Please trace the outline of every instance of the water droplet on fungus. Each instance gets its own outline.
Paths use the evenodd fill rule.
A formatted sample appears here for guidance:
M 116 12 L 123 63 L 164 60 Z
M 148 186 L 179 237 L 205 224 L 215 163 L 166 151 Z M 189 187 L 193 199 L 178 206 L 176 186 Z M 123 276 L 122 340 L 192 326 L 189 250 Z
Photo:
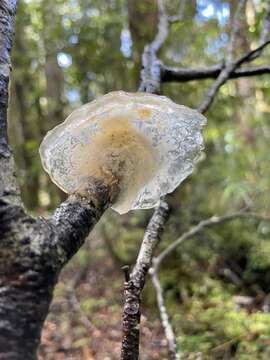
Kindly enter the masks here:
M 153 208 L 162 196 L 174 190 L 192 171 L 203 145 L 203 139 L 201 133 L 202 126 L 206 123 L 206 119 L 196 111 L 174 103 L 169 99 L 163 96 L 143 93 L 127 93 L 119 91 L 110 93 L 74 111 L 64 122 L 47 133 L 40 147 L 40 153 L 44 169 L 48 172 L 52 180 L 65 192 L 72 193 L 86 189 L 90 178 L 95 177 L 109 184 L 118 183 L 119 193 L 112 208 L 121 213 L 125 213 L 132 209 Z

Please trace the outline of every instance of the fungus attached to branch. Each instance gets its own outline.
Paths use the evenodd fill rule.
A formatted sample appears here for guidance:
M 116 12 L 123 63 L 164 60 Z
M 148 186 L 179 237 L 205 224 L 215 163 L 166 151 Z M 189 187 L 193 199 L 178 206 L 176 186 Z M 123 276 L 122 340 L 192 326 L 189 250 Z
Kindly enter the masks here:
M 119 91 L 110 93 L 77 109 L 61 124 L 48 132 L 40 147 L 40 153 L 44 169 L 48 172 L 52 180 L 64 191 L 70 194 L 84 192 L 92 178 L 100 180 L 109 186 L 118 186 L 118 194 L 112 207 L 121 214 L 133 209 L 153 208 L 162 196 L 173 191 L 192 171 L 203 146 L 203 139 L 201 133 L 202 126 L 206 123 L 206 119 L 196 111 L 181 105 L 176 104 L 164 96 L 142 93 L 127 93 Z

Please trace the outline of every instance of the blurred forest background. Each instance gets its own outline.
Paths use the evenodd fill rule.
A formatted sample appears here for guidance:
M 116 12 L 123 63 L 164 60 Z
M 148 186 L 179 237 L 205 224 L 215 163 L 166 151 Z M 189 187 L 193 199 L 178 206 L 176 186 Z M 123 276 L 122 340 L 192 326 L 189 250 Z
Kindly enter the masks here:
M 41 140 L 47 131 L 62 121 L 76 107 L 112 90 L 136 91 L 139 83 L 142 52 L 145 44 L 153 40 L 157 27 L 157 6 L 154 0 L 20 0 L 17 14 L 9 120 L 9 134 L 15 155 L 24 202 L 31 213 L 46 216 L 65 196 L 49 179 L 41 167 L 38 151 Z M 270 225 L 267 221 L 252 219 L 236 219 L 207 229 L 180 246 L 163 264 L 160 274 L 167 306 L 183 359 L 270 359 Z M 164 248 L 192 226 L 201 220 L 216 214 L 230 213 L 245 207 L 261 214 L 269 214 L 270 160 L 269 150 L 270 132 L 270 74 L 260 76 L 230 80 L 221 89 L 207 116 L 208 124 L 204 132 L 206 143 L 205 151 L 193 175 L 169 197 L 171 216 L 164 233 L 160 249 Z M 134 263 L 144 231 L 152 211 L 137 211 L 121 216 L 109 210 L 83 247 L 64 270 L 56 290 L 53 304 L 43 332 L 40 359 L 93 359 L 102 360 L 119 358 L 121 337 L 121 311 L 123 282 L 122 265 Z M 228 41 L 232 15 L 237 5 L 238 0 L 190 0 L 185 3 L 183 20 L 172 24 L 170 34 L 159 56 L 166 65 L 196 67 L 210 66 L 222 62 Z M 154 291 L 149 281 L 144 292 L 143 305 L 141 360 L 168 359 L 165 340 L 160 324 Z M 238 56 L 257 43 L 260 26 L 268 0 L 248 0 L 238 39 Z M 162 84 L 162 93 L 172 98 L 175 102 L 196 108 L 213 80 Z M 168 14 L 175 15 L 179 10 L 179 0 L 166 0 Z M 255 65 L 269 64 L 270 49 L 266 49 Z

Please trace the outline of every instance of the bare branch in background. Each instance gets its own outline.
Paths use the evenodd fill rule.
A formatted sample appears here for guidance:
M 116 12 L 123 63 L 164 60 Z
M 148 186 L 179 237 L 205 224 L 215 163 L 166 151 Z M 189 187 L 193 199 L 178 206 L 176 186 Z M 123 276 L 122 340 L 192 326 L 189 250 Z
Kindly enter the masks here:
M 164 296 L 163 295 L 163 291 L 158 275 L 157 271 L 156 271 L 152 268 L 148 271 L 151 276 L 153 285 L 155 289 L 156 293 L 157 302 L 160 314 L 161 321 L 167 342 L 168 349 L 169 355 L 171 360 L 180 360 L 180 356 L 178 351 L 177 350 L 175 335 L 171 324 L 169 320 L 169 318 L 165 304 Z
M 266 42 L 268 37 L 269 37 L 270 23 L 270 4 L 268 1 L 268 4 L 266 8 L 266 12 L 265 16 L 263 20 L 259 43 L 260 45 Z
M 156 257 L 153 258 L 152 262 L 152 266 L 149 271 L 155 291 L 161 320 L 168 346 L 168 350 L 171 360 L 179 360 L 180 356 L 176 349 L 176 341 L 173 329 L 169 319 L 169 316 L 166 307 L 162 287 L 158 275 L 159 269 L 161 264 L 167 256 L 169 256 L 180 245 L 185 241 L 199 233 L 205 228 L 219 224 L 239 218 L 262 220 L 270 221 L 270 216 L 248 212 L 240 211 L 238 212 L 221 216 L 213 216 L 210 218 L 202 221 L 192 228 L 183 234 Z M 231 279 L 236 285 L 240 286 L 242 283 L 240 278 L 229 269 L 228 268 L 224 270 L 224 275 Z
M 153 52 L 157 53 L 165 42 L 168 36 L 169 32 L 169 20 L 165 7 L 165 2 L 162 0 L 157 0 L 158 4 L 159 19 L 158 30 L 156 37 L 150 45 L 153 51 Z
M 246 1 L 239 2 L 232 27 L 232 31 L 231 40 L 228 45 L 227 52 L 226 62 L 222 64 L 218 64 L 208 68 L 193 68 L 171 67 L 161 64 L 161 76 L 162 82 L 184 82 L 196 80 L 208 79 L 212 78 L 217 80 L 209 91 L 209 93 L 205 100 L 209 101 L 209 97 L 213 100 L 212 98 L 223 84 L 228 80 L 243 77 L 257 76 L 258 75 L 269 74 L 270 70 L 270 66 L 264 66 L 241 68 L 243 64 L 253 61 L 262 55 L 263 50 L 270 44 L 270 39 L 268 38 L 270 25 L 270 4 L 268 4 L 263 22 L 260 36 L 259 45 L 255 49 L 251 50 L 235 61 L 233 61 L 233 54 L 236 43 L 236 38 L 239 31 L 239 17 L 243 11 Z M 198 108 L 203 112 L 205 112 L 206 103 Z M 228 68 L 226 72 L 226 63 Z
M 165 201 L 161 200 L 152 217 L 149 223 L 145 232 L 144 238 L 142 242 L 135 266 L 132 274 L 139 274 L 142 269 L 147 269 L 151 266 L 152 260 L 153 252 L 157 245 L 159 241 L 159 236 L 163 230 L 164 224 L 168 217 L 169 213 L 169 209 L 167 204 Z
M 180 0 L 179 9 L 179 13 L 178 15 L 170 16 L 169 18 L 169 22 L 174 23 L 180 21 L 182 21 L 184 17 L 184 12 L 186 4 L 186 0 Z
M 225 222 L 234 220 L 238 218 L 249 219 L 261 220 L 266 221 L 270 221 L 270 216 L 265 215 L 261 215 L 256 213 L 244 211 L 241 211 L 221 216 L 213 216 L 208 219 L 203 220 L 186 232 L 182 234 L 179 238 L 172 243 L 154 259 L 155 269 L 158 269 L 160 265 L 164 260 L 168 256 L 181 244 L 186 240 L 197 234 L 207 227 L 214 226 Z
M 223 269 L 222 268 L 221 273 L 222 275 L 227 278 L 234 284 L 239 287 L 242 286 L 243 282 L 241 278 L 233 271 L 229 268 L 227 267 Z
M 198 107 L 198 111 L 204 114 L 209 108 L 218 92 L 218 91 L 222 85 L 224 85 L 229 78 L 231 73 L 235 70 L 236 67 L 232 64 L 229 64 L 231 65 L 225 67 L 220 73 L 216 80 L 210 88 L 207 94 L 202 102 Z
M 245 6 L 246 1 L 241 0 L 238 4 L 238 6 L 233 22 L 233 31 L 231 37 L 230 44 L 227 50 L 225 65 L 216 80 L 210 88 L 207 94 L 202 102 L 198 107 L 198 111 L 204 113 L 208 110 L 219 90 L 221 86 L 225 84 L 226 82 L 232 75 L 242 64 L 253 61 L 261 55 L 265 47 L 270 44 L 270 39 L 267 40 L 267 35 L 269 31 L 269 19 L 270 15 L 268 9 L 263 23 L 263 24 L 259 46 L 256 48 L 250 51 L 241 57 L 234 61 L 232 55 L 234 50 L 235 44 L 235 39 L 238 29 L 238 21 L 239 17 L 243 11 Z
M 89 319 L 82 309 L 79 301 L 76 294 L 76 290 L 79 285 L 80 285 L 87 275 L 88 273 L 88 265 L 83 265 L 76 273 L 70 282 L 70 283 L 67 284 L 67 289 L 66 287 L 68 301 L 73 309 L 75 313 L 79 315 L 81 322 L 90 333 L 92 333 L 95 328 L 95 327 Z
M 207 68 L 194 68 L 170 67 L 163 65 L 161 65 L 162 82 L 187 82 L 197 80 L 211 79 L 215 79 L 219 76 L 221 72 L 224 67 L 223 65 L 217 65 Z M 229 79 L 233 79 L 245 77 L 249 77 L 261 75 L 268 74 L 270 73 L 270 66 L 260 66 L 256 67 L 250 67 L 237 69 L 229 75 Z
M 158 0 L 158 10 L 159 14 L 158 27 L 157 35 L 151 43 L 145 46 L 142 58 L 141 83 L 139 87 L 139 91 L 143 91 L 153 93 L 160 93 L 161 77 L 160 66 L 160 62 L 157 57 L 157 53 L 165 42 L 168 36 L 169 32 L 169 19 L 165 7 L 165 2 L 162 0 Z
M 235 15 L 234 15 L 232 23 L 230 40 L 227 49 L 226 58 L 226 62 L 228 65 L 232 62 L 234 57 L 234 53 L 236 46 L 237 38 L 239 37 L 240 25 L 240 20 L 244 13 L 245 5 L 246 7 L 247 0 L 239 0 Z
M 216 80 L 210 88 L 207 94 L 202 102 L 199 106 L 197 110 L 204 114 L 209 108 L 218 92 L 221 86 L 225 84 L 226 82 L 236 70 L 239 67 L 244 63 L 252 61 L 259 56 L 260 56 L 263 50 L 266 46 L 270 44 L 270 39 L 255 49 L 250 51 L 246 54 L 234 62 L 227 64 L 222 70 L 218 76 Z
M 225 65 L 224 67 L 211 87 L 200 105 L 199 105 L 198 109 L 201 113 L 205 113 L 209 108 L 213 101 L 221 86 L 226 83 L 230 76 L 230 74 L 234 72 L 238 66 L 233 60 L 233 55 L 234 49 L 236 45 L 236 38 L 239 28 L 239 18 L 244 10 L 246 4 L 246 0 L 241 0 L 238 2 L 238 6 L 232 22 L 232 28 L 231 35 L 225 59 Z
M 76 292 L 74 288 L 68 287 L 67 290 L 68 301 L 75 312 L 76 313 L 79 315 L 81 322 L 90 333 L 92 333 L 95 329 L 95 327 L 86 315 L 82 309 L 79 301 L 76 295 Z

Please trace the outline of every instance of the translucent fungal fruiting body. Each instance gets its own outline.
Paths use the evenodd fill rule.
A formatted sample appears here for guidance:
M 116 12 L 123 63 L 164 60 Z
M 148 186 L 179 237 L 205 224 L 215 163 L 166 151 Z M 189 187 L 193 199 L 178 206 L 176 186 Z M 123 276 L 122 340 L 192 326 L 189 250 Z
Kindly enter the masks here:
M 61 124 L 48 132 L 40 147 L 40 152 L 43 166 L 55 183 L 64 191 L 68 193 L 79 192 L 87 187 L 90 179 L 94 177 L 109 183 L 118 182 L 119 194 L 112 208 L 121 213 L 125 213 L 132 209 L 142 209 L 154 207 L 162 196 L 173 191 L 192 171 L 203 145 L 203 139 L 201 133 L 202 126 L 206 123 L 206 119 L 196 111 L 181 105 L 176 104 L 164 96 L 142 93 L 127 93 L 121 91 L 110 93 L 77 109 Z

